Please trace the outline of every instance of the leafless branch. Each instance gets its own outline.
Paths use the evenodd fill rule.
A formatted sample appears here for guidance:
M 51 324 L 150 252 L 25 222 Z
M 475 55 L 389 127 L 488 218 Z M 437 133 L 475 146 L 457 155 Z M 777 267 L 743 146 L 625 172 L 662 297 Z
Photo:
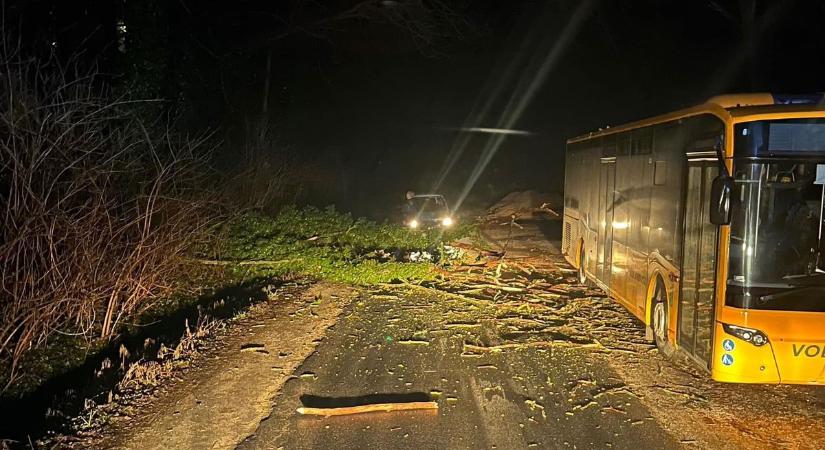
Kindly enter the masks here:
M 175 289 L 186 262 L 182 256 L 201 239 L 214 218 L 207 207 L 210 201 L 197 186 L 205 159 L 204 139 L 182 140 L 167 132 L 161 135 L 148 131 L 131 111 L 134 102 L 128 99 L 111 99 L 110 92 L 97 87 L 95 71 L 83 71 L 74 63 L 59 65 L 53 59 L 44 62 L 21 58 L 14 52 L 0 55 L 0 213 L 3 219 L 0 225 L 0 362 L 13 368 L 6 385 L 14 380 L 16 364 L 25 353 L 47 342 L 55 334 L 82 336 L 90 340 L 113 335 L 123 319 Z
M 344 23 L 354 21 L 363 21 L 391 25 L 405 31 L 421 50 L 430 48 L 443 38 L 460 37 L 472 32 L 472 26 L 468 20 L 446 0 L 357 0 L 349 7 L 339 11 L 331 11 L 325 10 L 321 17 L 297 22 L 286 22 L 286 28 L 268 39 L 273 42 L 294 34 L 304 34 L 315 38 L 326 39 Z M 304 1 L 299 3 L 317 6 L 316 2 Z

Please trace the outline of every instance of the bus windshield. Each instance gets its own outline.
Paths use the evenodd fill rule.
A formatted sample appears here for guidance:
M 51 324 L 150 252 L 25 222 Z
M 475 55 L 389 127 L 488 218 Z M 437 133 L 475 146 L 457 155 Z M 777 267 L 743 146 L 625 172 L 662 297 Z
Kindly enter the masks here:
M 819 228 L 822 206 L 823 186 L 815 183 L 817 164 L 803 161 L 777 161 L 761 162 L 749 160 L 736 160 L 734 171 L 735 186 L 733 191 L 729 275 L 728 285 L 758 288 L 790 288 L 805 286 L 825 285 L 825 272 L 820 249 Z

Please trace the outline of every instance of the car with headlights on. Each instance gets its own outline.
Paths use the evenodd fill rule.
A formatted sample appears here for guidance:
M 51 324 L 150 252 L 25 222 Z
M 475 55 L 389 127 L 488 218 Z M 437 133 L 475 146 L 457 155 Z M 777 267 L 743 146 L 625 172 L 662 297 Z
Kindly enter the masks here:
M 404 224 L 411 229 L 425 229 L 439 227 L 444 228 L 448 228 L 454 225 L 454 217 L 444 196 L 439 194 L 416 194 L 408 191 L 406 198 L 406 202 L 404 206 Z

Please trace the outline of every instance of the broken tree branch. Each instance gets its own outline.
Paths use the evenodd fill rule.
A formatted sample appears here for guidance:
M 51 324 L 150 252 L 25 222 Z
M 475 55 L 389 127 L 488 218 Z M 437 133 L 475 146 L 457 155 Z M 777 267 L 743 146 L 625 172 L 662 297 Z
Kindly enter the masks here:
M 363 405 L 347 407 L 320 408 L 304 407 L 297 408 L 298 413 L 304 415 L 334 416 L 347 415 L 376 412 L 386 412 L 412 410 L 437 410 L 438 406 L 437 402 L 415 402 L 393 403 L 386 403 Z

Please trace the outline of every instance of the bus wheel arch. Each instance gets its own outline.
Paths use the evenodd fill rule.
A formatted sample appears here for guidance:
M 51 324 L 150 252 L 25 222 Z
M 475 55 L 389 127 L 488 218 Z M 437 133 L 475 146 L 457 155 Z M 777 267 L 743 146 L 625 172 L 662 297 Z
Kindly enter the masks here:
M 650 300 L 650 328 L 652 332 L 652 338 L 659 351 L 665 356 L 670 356 L 673 352 L 674 348 L 671 342 L 668 341 L 669 319 L 668 295 L 665 283 L 661 276 L 657 273 L 653 287 L 652 294 Z

